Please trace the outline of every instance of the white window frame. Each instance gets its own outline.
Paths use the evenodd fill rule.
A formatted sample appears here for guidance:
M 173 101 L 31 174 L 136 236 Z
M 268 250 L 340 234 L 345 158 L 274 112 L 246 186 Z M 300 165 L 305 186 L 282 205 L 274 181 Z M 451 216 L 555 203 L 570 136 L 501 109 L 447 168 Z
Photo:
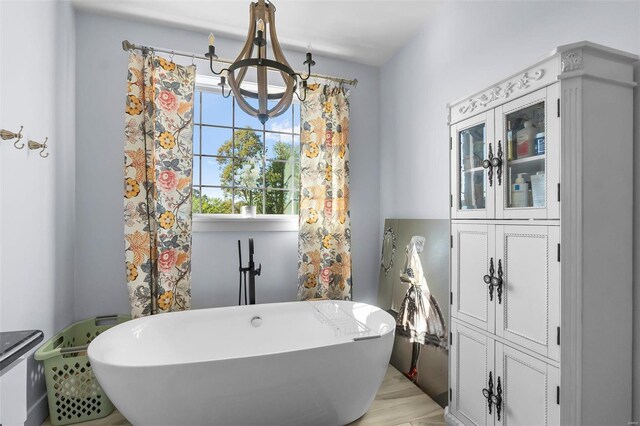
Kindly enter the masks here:
M 259 214 L 252 218 L 243 217 L 239 214 L 213 214 L 193 213 L 192 232 L 227 232 L 231 231 L 242 232 L 297 232 L 299 229 L 299 215 L 295 214 Z M 220 78 L 213 76 L 209 76 L 196 74 L 196 87 L 205 89 L 212 92 L 221 93 L 219 86 Z M 256 91 L 258 86 L 254 83 L 244 83 L 243 88 Z M 269 90 L 280 91 L 285 88 L 270 85 Z M 293 105 L 299 102 L 292 102 Z

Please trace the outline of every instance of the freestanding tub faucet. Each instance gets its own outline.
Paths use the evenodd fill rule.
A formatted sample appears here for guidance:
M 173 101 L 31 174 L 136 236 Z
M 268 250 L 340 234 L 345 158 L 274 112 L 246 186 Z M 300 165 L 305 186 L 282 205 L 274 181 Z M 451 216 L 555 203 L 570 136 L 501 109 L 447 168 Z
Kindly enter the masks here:
M 249 263 L 247 267 L 242 267 L 242 258 L 241 241 L 238 239 L 239 269 L 239 297 L 238 304 L 241 305 L 242 295 L 242 285 L 244 281 L 244 291 L 245 295 L 244 300 L 246 306 L 247 302 L 247 274 L 249 275 L 248 304 L 255 304 L 255 277 L 261 275 L 261 263 L 256 270 L 253 257 L 254 255 L 254 243 L 252 237 L 249 240 Z

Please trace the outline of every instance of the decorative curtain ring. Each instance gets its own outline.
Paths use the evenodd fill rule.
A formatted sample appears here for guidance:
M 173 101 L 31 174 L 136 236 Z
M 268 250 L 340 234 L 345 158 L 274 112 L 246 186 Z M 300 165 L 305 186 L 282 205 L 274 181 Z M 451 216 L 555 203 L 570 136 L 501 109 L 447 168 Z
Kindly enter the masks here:
M 173 62 L 174 57 L 175 53 L 174 51 L 171 51 L 169 59 L 170 59 L 170 62 Z

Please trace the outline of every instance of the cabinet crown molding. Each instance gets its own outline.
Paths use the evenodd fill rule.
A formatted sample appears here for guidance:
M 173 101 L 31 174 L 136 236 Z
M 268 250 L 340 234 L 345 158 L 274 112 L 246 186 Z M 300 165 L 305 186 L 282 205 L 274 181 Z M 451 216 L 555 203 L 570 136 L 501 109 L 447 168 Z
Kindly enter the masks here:
M 495 102 L 508 99 L 513 94 L 528 89 L 531 82 L 540 80 L 545 74 L 545 69 L 539 69 L 532 72 L 526 71 L 519 77 L 496 86 L 479 96 L 468 100 L 465 104 L 461 105 L 457 111 L 461 114 L 466 114 L 471 113 L 480 107 L 485 107 Z
M 563 73 L 572 71 L 581 70 L 583 69 L 583 64 L 582 51 L 578 49 L 573 51 L 563 52 L 561 54 L 561 70 Z
M 623 64 L 631 64 L 638 62 L 640 58 L 636 55 L 587 41 L 583 41 L 565 45 L 555 48 L 548 57 L 527 68 L 504 79 L 496 84 L 447 105 L 449 110 L 448 119 L 448 124 L 453 124 L 477 114 L 500 105 L 508 101 L 528 94 L 564 78 L 579 77 L 589 77 L 604 80 L 622 85 L 635 86 L 632 73 L 626 72 L 621 73 L 619 68 L 612 69 L 608 68 L 603 64 L 613 61 Z

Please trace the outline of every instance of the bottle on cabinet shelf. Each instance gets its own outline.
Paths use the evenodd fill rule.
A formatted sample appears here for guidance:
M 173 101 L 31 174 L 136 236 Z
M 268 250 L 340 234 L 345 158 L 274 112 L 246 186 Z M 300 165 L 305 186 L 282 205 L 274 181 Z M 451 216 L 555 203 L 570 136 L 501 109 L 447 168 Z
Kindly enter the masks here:
M 534 150 L 535 155 L 541 155 L 545 154 L 545 134 L 544 132 L 540 132 L 535 135 Z
M 509 120 L 508 124 L 507 141 L 507 146 L 508 160 L 511 161 L 516 159 L 516 152 L 517 148 L 516 144 L 516 140 L 514 137 L 514 133 L 511 126 L 511 122 Z
M 516 178 L 515 182 L 512 186 L 511 193 L 511 207 L 528 207 L 529 191 L 529 185 L 526 181 L 525 177 L 527 173 L 519 173 Z
M 534 142 L 537 129 L 534 127 L 532 122 L 528 120 L 524 122 L 524 128 L 517 132 L 517 157 L 522 158 L 532 156 L 534 152 Z

